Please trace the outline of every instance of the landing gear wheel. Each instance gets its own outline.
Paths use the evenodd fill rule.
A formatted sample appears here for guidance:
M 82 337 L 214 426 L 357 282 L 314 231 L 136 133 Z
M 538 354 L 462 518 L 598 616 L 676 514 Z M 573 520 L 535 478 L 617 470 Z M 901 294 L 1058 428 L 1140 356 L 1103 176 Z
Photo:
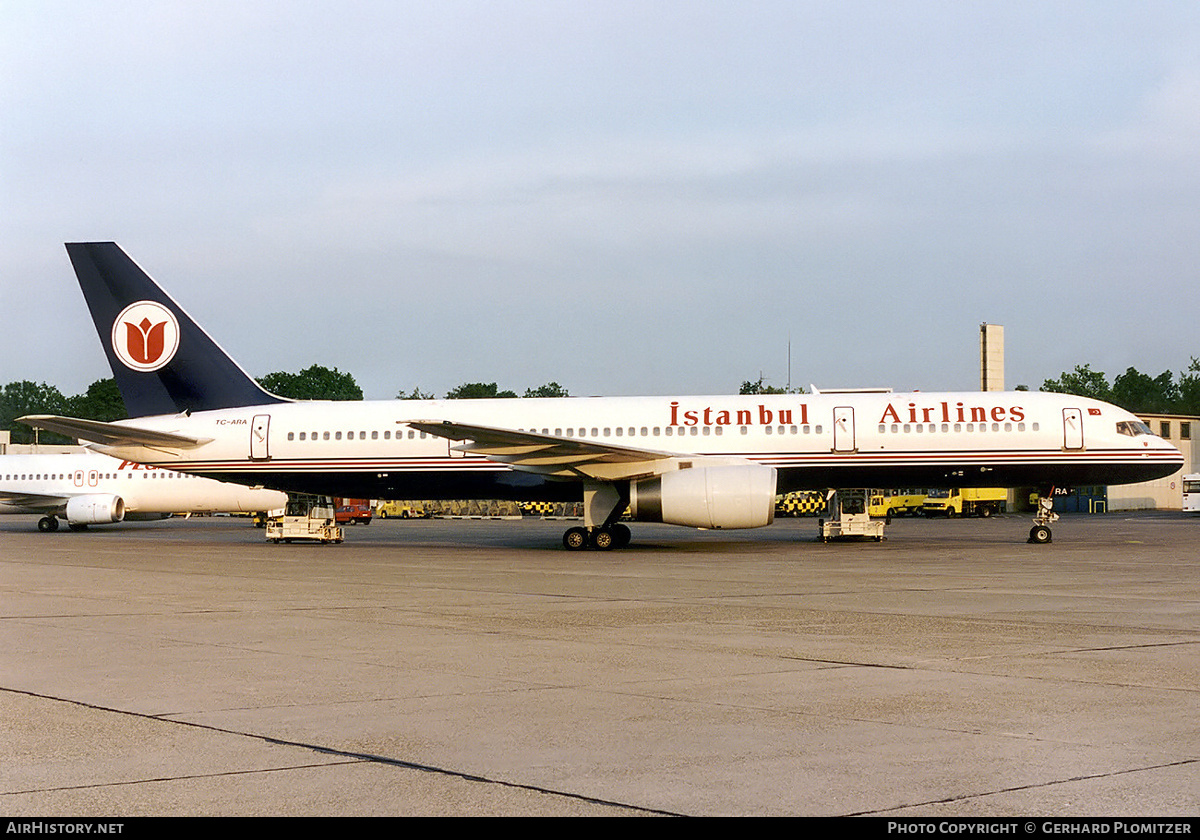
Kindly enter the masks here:
M 1028 542 L 1036 544 L 1043 544 L 1050 543 L 1052 538 L 1051 530 L 1048 526 L 1036 525 L 1030 529 Z
M 59 526 L 57 518 L 52 516 L 45 516 L 38 520 L 38 530 L 44 532 L 52 532 L 57 530 Z
M 601 527 L 593 530 L 590 540 L 592 548 L 601 551 L 609 551 L 615 546 L 615 537 L 612 531 L 606 527 Z
M 631 539 L 631 531 L 628 526 L 621 523 L 614 523 L 611 528 L 614 538 L 614 547 L 619 549 L 627 547 L 630 543 Z
M 83 531 L 87 529 L 87 523 L 69 523 L 68 526 L 71 531 Z
M 581 527 L 571 527 L 563 534 L 563 544 L 566 549 L 570 551 L 578 551 L 587 548 L 588 544 L 588 535 L 586 530 Z

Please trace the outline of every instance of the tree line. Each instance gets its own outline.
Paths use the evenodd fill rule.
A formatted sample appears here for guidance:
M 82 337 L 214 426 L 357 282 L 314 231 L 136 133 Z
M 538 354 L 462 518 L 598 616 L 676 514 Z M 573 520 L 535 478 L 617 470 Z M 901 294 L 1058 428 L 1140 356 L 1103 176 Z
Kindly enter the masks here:
M 1145 414 L 1167 414 L 1200 415 L 1200 360 L 1193 356 L 1188 369 L 1180 373 L 1177 381 L 1170 369 L 1152 377 L 1131 367 L 1114 378 L 1111 385 L 1103 372 L 1092 370 L 1088 364 L 1077 365 L 1073 372 L 1063 372 L 1058 378 L 1045 380 L 1040 391 L 1074 394 L 1110 402 L 1134 413 Z
M 15 418 L 29 414 L 54 414 L 108 422 L 127 418 L 127 412 L 114 380 L 110 378 L 93 382 L 82 395 L 66 396 L 55 386 L 26 380 L 8 383 L 0 391 L 0 429 L 10 431 L 12 443 L 31 443 L 34 439 L 34 430 L 23 424 L 15 422 Z M 43 442 L 57 444 L 72 444 L 73 439 L 47 432 L 40 432 L 37 438 Z

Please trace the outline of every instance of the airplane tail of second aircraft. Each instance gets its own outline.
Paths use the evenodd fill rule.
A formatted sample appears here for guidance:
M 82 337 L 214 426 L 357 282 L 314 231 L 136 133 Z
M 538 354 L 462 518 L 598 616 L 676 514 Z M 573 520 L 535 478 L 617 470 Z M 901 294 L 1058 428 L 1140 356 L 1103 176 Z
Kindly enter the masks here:
M 93 242 L 65 244 L 119 389 L 131 417 L 217 409 L 282 402 L 281 398 L 266 392 L 203 331 L 115 242 Z

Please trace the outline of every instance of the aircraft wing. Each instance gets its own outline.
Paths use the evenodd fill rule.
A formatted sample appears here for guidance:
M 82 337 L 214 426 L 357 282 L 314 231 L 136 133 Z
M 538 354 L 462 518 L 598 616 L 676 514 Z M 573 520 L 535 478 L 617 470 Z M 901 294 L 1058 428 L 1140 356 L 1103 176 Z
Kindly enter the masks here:
M 174 433 L 140 428 L 121 424 L 49 415 L 27 415 L 16 419 L 30 426 L 109 446 L 138 445 L 177 448 L 193 448 L 208 442 L 212 438 L 197 438 Z
M 30 512 L 47 513 L 57 511 L 63 508 L 70 497 L 66 495 L 44 494 L 12 491 L 0 489 L 0 505 L 8 506 L 25 509 Z
M 452 440 L 465 440 L 455 450 L 476 453 L 523 471 L 571 478 L 590 477 L 602 480 L 621 480 L 656 474 L 675 467 L 666 467 L 669 462 L 680 460 L 680 454 L 616 445 L 609 443 L 448 421 L 427 420 L 423 421 L 406 421 L 407 425 L 424 432 Z

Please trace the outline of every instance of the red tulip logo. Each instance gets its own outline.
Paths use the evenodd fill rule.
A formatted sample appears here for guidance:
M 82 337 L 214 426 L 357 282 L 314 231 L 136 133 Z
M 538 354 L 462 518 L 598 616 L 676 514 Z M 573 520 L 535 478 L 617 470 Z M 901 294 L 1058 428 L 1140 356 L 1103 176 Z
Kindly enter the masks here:
M 162 355 L 164 348 L 165 321 L 152 325 L 148 319 L 144 318 L 139 324 L 124 322 L 127 329 L 127 347 L 130 354 L 138 363 L 148 365 L 153 364 Z
M 115 320 L 112 333 L 112 348 L 118 359 L 130 369 L 145 372 L 156 370 L 169 363 L 178 348 L 180 336 L 178 323 L 173 313 L 163 305 L 152 301 L 140 301 L 125 308 Z

